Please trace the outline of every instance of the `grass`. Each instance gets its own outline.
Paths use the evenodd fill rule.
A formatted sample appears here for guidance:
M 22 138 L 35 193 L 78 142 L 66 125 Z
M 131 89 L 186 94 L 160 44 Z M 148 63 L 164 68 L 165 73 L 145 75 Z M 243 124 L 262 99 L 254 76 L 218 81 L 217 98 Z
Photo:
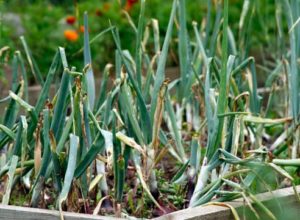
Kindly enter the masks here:
M 258 217 L 257 206 L 270 220 L 277 217 L 254 196 L 258 192 L 275 190 L 288 180 L 293 187 L 300 181 L 297 172 L 299 168 L 299 115 L 298 68 L 296 62 L 299 55 L 296 45 L 298 41 L 297 10 L 292 10 L 300 6 L 296 1 L 276 1 L 278 19 L 286 15 L 290 32 L 286 32 L 282 22 L 278 22 L 279 40 L 290 38 L 290 44 L 283 49 L 284 53 L 264 62 L 270 64 L 265 67 L 270 74 L 264 86 L 259 87 L 255 57 L 246 57 L 251 43 L 247 35 L 252 17 L 248 15 L 260 5 L 245 0 L 239 23 L 239 40 L 235 39 L 231 29 L 228 0 L 212 2 L 208 0 L 207 20 L 199 26 L 195 21 L 192 25 L 192 32 L 188 31 L 188 26 L 185 9 L 187 4 L 186 0 L 174 0 L 170 12 L 169 21 L 164 39 L 160 39 L 158 31 L 159 21 L 152 19 L 148 26 L 144 14 L 147 10 L 147 2 L 142 0 L 137 27 L 131 17 L 127 16 L 134 32 L 135 50 L 133 54 L 123 49 L 117 25 L 112 25 L 99 34 L 111 32 L 116 46 L 114 66 L 107 64 L 99 95 L 95 84 L 91 50 L 92 42 L 88 30 L 88 14 L 83 15 L 85 28 L 83 47 L 84 68 L 80 71 L 69 63 L 64 48 L 58 48 L 46 78 L 42 77 L 25 39 L 21 38 L 27 60 L 26 66 L 20 52 L 16 52 L 12 65 L 13 79 L 9 96 L 1 100 L 7 107 L 0 125 L 0 140 L 1 158 L 0 177 L 6 193 L 1 199 L 4 204 L 14 204 L 9 195 L 22 187 L 29 194 L 28 203 L 34 207 L 55 207 L 60 210 L 70 210 L 78 212 L 114 215 L 118 217 L 131 216 L 149 218 L 184 208 L 197 206 L 212 202 L 219 204 L 242 196 L 249 205 L 253 213 Z M 170 46 L 174 43 L 178 44 L 178 52 L 180 71 L 178 78 L 170 82 L 165 73 L 170 54 Z M 43 87 L 36 103 L 32 106 L 28 102 L 28 72 L 32 72 Z M 50 86 L 58 74 L 62 75 L 54 97 L 49 96 Z M 113 79 L 113 86 L 109 89 L 107 85 L 109 79 Z M 286 104 L 281 108 L 278 104 L 284 99 Z M 215 16 L 211 16 L 212 10 L 216 10 Z M 112 78 L 111 68 L 115 74 Z M 283 92 L 278 93 L 276 88 Z

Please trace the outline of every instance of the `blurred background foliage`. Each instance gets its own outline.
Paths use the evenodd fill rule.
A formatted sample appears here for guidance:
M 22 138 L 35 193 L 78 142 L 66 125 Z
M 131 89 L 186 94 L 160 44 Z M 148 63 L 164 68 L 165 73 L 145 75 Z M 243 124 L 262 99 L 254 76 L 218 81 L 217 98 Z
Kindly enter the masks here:
M 90 33 L 91 39 L 105 29 L 109 27 L 109 21 L 119 28 L 123 48 L 132 52 L 135 47 L 135 43 L 132 39 L 134 33 L 124 12 L 126 10 L 134 22 L 138 20 L 139 6 L 139 0 L 91 0 L 85 1 L 81 0 L 2 0 L 0 4 L 1 21 L 0 26 L 0 47 L 7 46 L 11 49 L 8 57 L 12 57 L 13 51 L 22 48 L 19 36 L 24 35 L 32 51 L 33 55 L 37 60 L 42 73 L 46 74 L 54 54 L 58 45 L 65 47 L 71 63 L 75 65 L 77 68 L 82 69 L 82 53 L 77 53 L 83 44 L 83 14 L 85 10 L 89 13 Z M 270 54 L 275 51 L 276 39 L 275 4 L 273 0 L 256 0 L 257 7 L 250 13 L 253 18 L 249 30 L 249 55 L 256 56 L 258 63 L 262 59 L 263 53 Z M 94 68 L 96 73 L 99 73 L 103 68 L 105 64 L 114 60 L 114 54 L 115 48 L 111 34 L 107 33 L 106 35 L 98 39 L 92 46 L 92 53 L 94 60 Z M 159 20 L 160 35 L 164 36 L 166 31 L 172 0 L 147 0 L 146 21 L 150 22 L 152 17 Z M 188 30 L 192 31 L 192 21 L 196 21 L 203 27 L 205 27 L 205 18 L 207 11 L 207 4 L 205 0 L 189 0 L 187 3 L 187 12 Z M 240 17 L 243 6 L 243 1 L 235 0 L 230 0 L 229 15 L 229 25 L 238 40 L 238 21 Z M 169 66 L 178 66 L 177 60 L 176 51 L 169 61 Z M 171 52 L 177 49 L 177 42 L 175 37 L 172 43 Z M 212 0 L 212 7 L 216 7 L 216 0 Z M 215 13 L 210 16 L 214 17 Z M 210 26 L 214 26 L 213 22 Z

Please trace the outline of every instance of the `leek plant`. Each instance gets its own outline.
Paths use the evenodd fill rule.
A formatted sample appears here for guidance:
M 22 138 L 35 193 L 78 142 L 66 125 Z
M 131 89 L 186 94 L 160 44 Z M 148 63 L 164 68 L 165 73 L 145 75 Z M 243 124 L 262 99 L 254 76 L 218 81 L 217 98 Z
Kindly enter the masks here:
M 84 13 L 84 47 L 78 53 L 83 53 L 83 69 L 79 70 L 68 63 L 64 48 L 58 47 L 46 78 L 42 77 L 37 61 L 32 55 L 23 36 L 21 40 L 27 61 L 26 65 L 19 50 L 14 55 L 12 65 L 13 80 L 9 96 L 1 100 L 7 106 L 0 127 L 0 142 L 1 158 L 0 176 L 6 190 L 1 203 L 9 204 L 12 193 L 19 186 L 25 187 L 30 196 L 30 205 L 34 207 L 46 207 L 50 203 L 60 210 L 72 210 L 90 213 L 108 212 L 112 209 L 117 217 L 132 215 L 139 217 L 151 217 L 169 212 L 171 202 L 160 187 L 162 182 L 170 188 L 175 185 L 182 187 L 183 205 L 171 209 L 193 207 L 213 201 L 220 203 L 243 197 L 258 218 L 259 216 L 254 203 L 272 220 L 277 217 L 254 196 L 256 192 L 272 190 L 271 184 L 261 177 L 267 172 L 273 173 L 279 183 L 287 179 L 295 186 L 295 176 L 287 172 L 286 166 L 299 167 L 299 87 L 297 60 L 300 52 L 297 48 L 300 27 L 293 23 L 299 15 L 299 1 L 278 0 L 276 4 L 279 38 L 283 40 L 282 14 L 284 10 L 288 24 L 291 50 L 273 64 L 264 89 L 269 88 L 266 107 L 262 104 L 263 93 L 258 86 L 257 66 L 254 57 L 247 56 L 251 45 L 248 36 L 254 11 L 258 5 L 253 1 L 245 0 L 239 23 L 238 41 L 233 33 L 229 21 L 229 1 L 207 1 L 207 14 L 200 26 L 195 22 L 188 24 L 186 17 L 186 0 L 174 0 L 166 33 L 162 45 L 159 30 L 159 21 L 153 19 L 147 23 L 145 18 L 146 0 L 140 0 L 140 14 L 137 26 L 127 12 L 126 16 L 135 35 L 134 55 L 122 47 L 117 25 L 113 24 L 89 41 L 88 15 Z M 96 39 L 108 33 L 112 34 L 116 47 L 114 65 L 108 63 L 104 69 L 100 90 L 95 84 L 91 48 Z M 171 81 L 165 76 L 170 47 L 177 44 L 180 72 L 177 79 Z M 277 118 L 270 116 L 271 107 L 275 105 L 276 91 L 278 87 L 283 90 L 290 110 Z M 42 88 L 35 105 L 29 104 L 27 75 L 30 70 Z M 165 169 L 166 161 L 172 166 L 172 179 L 157 174 L 159 169 Z M 61 79 L 54 96 L 50 97 L 50 87 L 57 77 Z M 281 153 L 288 151 L 291 136 L 293 141 L 291 148 L 291 159 L 282 158 Z M 275 138 L 271 137 L 273 127 L 279 128 L 282 134 Z M 147 215 L 140 210 L 145 206 L 149 209 Z M 282 85 L 277 85 L 277 80 L 282 80 L 288 78 Z M 113 77 L 113 84 L 109 88 L 108 83 Z M 112 68 L 116 76 L 111 77 Z

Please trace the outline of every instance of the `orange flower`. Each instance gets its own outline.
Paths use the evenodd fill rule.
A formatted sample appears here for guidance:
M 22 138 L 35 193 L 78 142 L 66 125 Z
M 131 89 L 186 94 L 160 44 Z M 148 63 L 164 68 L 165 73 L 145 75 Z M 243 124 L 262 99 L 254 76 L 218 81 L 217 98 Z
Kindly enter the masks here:
M 66 19 L 66 23 L 70 25 L 73 25 L 75 23 L 76 19 L 76 17 L 71 15 L 69 16 L 67 16 Z
M 77 41 L 79 37 L 77 32 L 73 30 L 65 30 L 64 33 L 65 38 L 69 41 L 73 42 Z
M 82 25 L 78 28 L 78 32 L 83 33 L 84 33 L 85 29 L 83 25 Z M 90 32 L 90 28 L 88 28 L 88 32 Z
M 84 33 L 84 26 L 82 24 L 79 28 L 79 32 Z
M 134 4 L 138 3 L 138 0 L 127 0 L 125 8 L 125 10 L 129 11 L 134 5 Z

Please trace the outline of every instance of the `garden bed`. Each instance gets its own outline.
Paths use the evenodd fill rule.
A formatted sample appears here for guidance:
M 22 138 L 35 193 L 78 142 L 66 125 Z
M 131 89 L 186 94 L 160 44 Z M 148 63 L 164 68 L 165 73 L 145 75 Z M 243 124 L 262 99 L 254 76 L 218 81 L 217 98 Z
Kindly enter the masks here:
M 173 0 L 166 33 L 162 44 L 157 21 L 145 19 L 146 1 L 140 3 L 140 15 L 137 24 L 128 18 L 136 37 L 136 49 L 132 52 L 121 45 L 119 28 L 114 23 L 98 35 L 111 32 L 115 44 L 114 57 L 104 68 L 101 81 L 95 77 L 100 72 L 92 68 L 98 63 L 92 60 L 91 45 L 94 40 L 89 37 L 88 14 L 83 15 L 83 62 L 80 66 L 73 62 L 71 53 L 62 47 L 58 47 L 46 77 L 41 73 L 24 37 L 20 38 L 26 54 L 16 51 L 12 60 L 11 74 L 6 74 L 12 77 L 10 85 L 0 102 L 6 104 L 5 112 L 0 118 L 0 198 L 3 205 L 40 208 L 28 212 L 38 219 L 60 217 L 65 212 L 91 214 L 86 218 L 93 218 L 92 213 L 96 216 L 173 219 L 227 219 L 243 217 L 266 219 L 287 218 L 297 206 L 292 189 L 282 189 L 300 184 L 300 126 L 299 74 L 297 64 L 300 53 L 296 48 L 300 35 L 294 36 L 294 28 L 300 34 L 300 28 L 292 20 L 288 22 L 290 46 L 279 45 L 277 53 L 266 50 L 260 66 L 248 52 L 250 43 L 248 39 L 251 13 L 262 6 L 245 0 L 239 24 L 239 32 L 232 34 L 229 30 L 233 25 L 229 18 L 229 1 L 207 1 L 207 19 L 214 17 L 214 22 L 193 22 L 191 32 L 185 15 L 186 0 Z M 300 2 L 294 12 L 295 0 L 275 3 L 280 12 L 289 19 L 291 13 L 296 18 L 300 17 Z M 177 52 L 179 71 L 167 75 L 166 68 L 174 56 L 174 47 Z M 6 206 L 10 211 L 1 214 L 5 219 L 18 218 L 16 209 L 24 210 L 28 208 L 12 208 Z M 31 70 L 39 87 L 29 88 L 32 83 L 28 74 Z M 263 79 L 257 67 L 268 73 L 265 84 L 258 83 Z M 274 194 L 278 196 L 275 203 L 269 202 Z M 282 26 L 279 35 L 288 29 Z M 259 87 L 268 94 L 262 96 Z M 284 38 L 277 38 L 278 42 L 284 42 Z M 35 211 L 42 209 L 40 217 Z M 26 215 L 22 210 L 20 218 Z M 274 191 L 272 194 L 259 194 Z
M 293 188 L 289 187 L 290 188 L 281 189 L 271 192 L 273 193 L 268 192 L 257 195 L 257 198 L 269 208 L 278 219 L 296 219 L 296 216 L 300 216 L 300 203 L 295 195 Z M 217 220 L 230 220 L 234 218 L 232 211 L 229 207 L 218 205 L 208 205 L 179 211 L 165 215 L 154 219 L 157 220 Z M 0 205 L 0 220 L 20 219 L 27 220 L 36 220 L 34 219 L 43 220 L 48 220 L 56 218 L 59 219 L 60 215 L 58 211 L 11 206 Z M 232 206 L 239 214 L 240 218 L 244 215 L 248 216 L 244 219 L 255 219 L 255 217 L 248 205 L 245 205 L 244 199 L 238 199 L 231 202 L 227 202 L 226 204 Z M 65 220 L 75 220 L 79 219 L 90 220 L 113 220 L 118 218 L 111 217 L 80 214 L 67 212 L 63 212 Z M 300 193 L 300 185 L 296 188 L 298 193 Z M 262 218 L 264 214 L 262 211 L 258 211 Z
M 297 198 L 292 187 L 281 189 L 275 191 L 258 194 L 257 197 L 262 203 L 268 207 L 270 211 L 274 214 L 277 219 L 296 219 L 300 214 L 300 202 Z M 234 219 L 232 211 L 229 207 L 218 205 L 208 205 L 206 206 L 202 206 L 190 209 L 187 209 L 168 214 L 164 216 L 154 219 L 159 220 L 188 220 L 216 220 L 220 219 L 225 220 L 230 220 Z M 226 202 L 226 204 L 232 206 L 237 212 L 241 220 L 242 219 L 256 219 L 254 214 L 249 207 L 249 205 L 245 205 L 245 201 L 241 198 L 230 202 Z M 269 219 L 260 209 L 258 212 L 260 215 L 260 219 Z M 299 195 L 300 192 L 300 185 L 296 188 Z

